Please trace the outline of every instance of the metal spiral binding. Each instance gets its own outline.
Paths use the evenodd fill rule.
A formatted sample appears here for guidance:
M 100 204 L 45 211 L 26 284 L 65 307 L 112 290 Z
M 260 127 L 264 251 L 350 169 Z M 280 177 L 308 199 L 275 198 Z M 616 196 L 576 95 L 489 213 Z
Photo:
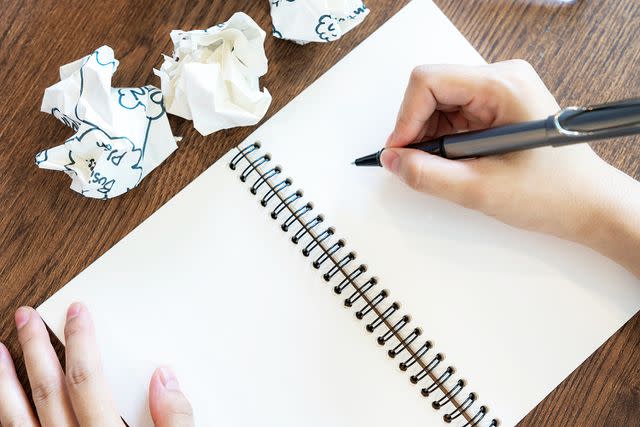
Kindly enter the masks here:
M 411 317 L 405 314 L 400 316 L 400 302 L 386 303 L 390 292 L 385 289 L 377 291 L 373 289 L 378 283 L 378 278 L 371 277 L 361 285 L 357 281 L 367 273 L 366 265 L 354 263 L 357 257 L 355 252 L 344 253 L 346 245 L 344 240 L 335 238 L 335 228 L 323 226 L 325 216 L 313 214 L 314 207 L 311 202 L 304 202 L 302 190 L 292 190 L 293 181 L 289 178 L 281 178 L 282 169 L 278 166 L 270 167 L 271 156 L 267 154 L 251 155 L 262 147 L 257 142 L 237 149 L 237 153 L 231 160 L 228 167 L 235 171 L 241 164 L 244 168 L 240 174 L 241 181 L 246 183 L 255 172 L 257 177 L 250 187 L 251 194 L 256 195 L 264 188 L 260 203 L 264 207 L 273 206 L 270 217 L 281 222 L 280 226 L 283 231 L 292 233 L 291 241 L 296 245 L 305 242 L 301 252 L 306 257 L 313 257 L 312 266 L 317 269 L 327 268 L 322 277 L 327 282 L 340 281 L 333 289 L 338 296 L 350 287 L 353 291 L 344 301 L 344 307 L 351 308 L 360 303 L 354 315 L 361 320 L 371 317 L 365 327 L 370 334 L 384 328 L 377 337 L 378 344 L 382 346 L 392 343 L 393 347 L 386 352 L 392 359 L 405 351 L 409 353 L 408 358 L 398 364 L 400 371 L 407 371 L 416 365 L 409 380 L 415 385 L 426 379 L 427 383 L 421 390 L 422 396 L 434 398 L 431 405 L 436 410 L 451 407 L 442 419 L 448 424 L 460 418 L 465 422 L 458 427 L 477 427 L 489 412 L 486 406 L 473 407 L 477 400 L 477 395 L 471 391 L 461 403 L 456 398 L 462 395 L 467 383 L 462 379 L 452 382 L 456 370 L 450 366 L 438 374 L 438 368 L 445 357 L 439 352 L 432 357 L 427 355 L 434 345 L 429 341 L 424 341 L 416 351 L 412 345 L 422 334 L 421 328 L 415 328 L 404 334 L 404 329 L 411 323 Z M 487 427 L 498 427 L 499 421 L 493 418 Z M 351 264 L 356 264 L 356 268 L 350 268 Z

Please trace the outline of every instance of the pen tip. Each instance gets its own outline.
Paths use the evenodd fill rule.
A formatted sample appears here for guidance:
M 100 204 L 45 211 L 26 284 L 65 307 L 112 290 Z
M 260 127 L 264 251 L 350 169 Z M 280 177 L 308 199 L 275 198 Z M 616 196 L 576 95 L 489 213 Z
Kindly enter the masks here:
M 352 160 L 351 165 L 356 165 L 356 163 L 357 162 L 353 161 Z

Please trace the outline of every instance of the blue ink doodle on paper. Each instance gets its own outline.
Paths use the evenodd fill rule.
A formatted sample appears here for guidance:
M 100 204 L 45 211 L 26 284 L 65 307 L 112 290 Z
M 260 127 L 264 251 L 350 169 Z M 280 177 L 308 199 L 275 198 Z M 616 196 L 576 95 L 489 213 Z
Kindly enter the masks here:
M 293 40 L 299 43 L 310 42 L 330 42 L 338 39 L 358 24 L 365 18 L 369 11 L 364 1 L 325 2 L 318 0 L 309 0 L 305 1 L 295 0 L 271 0 L 272 27 L 272 33 L 275 37 Z M 289 9 L 284 4 L 293 6 Z M 313 5 L 308 6 L 307 2 Z
M 94 127 L 86 130 L 79 135 L 74 136 L 67 146 L 72 163 L 65 168 L 76 173 L 85 166 L 70 167 L 76 164 L 71 155 L 75 148 L 80 147 L 84 150 L 88 147 L 94 146 L 95 148 L 85 152 L 88 174 L 92 178 L 88 183 L 96 185 L 91 188 L 105 196 L 109 196 L 117 180 L 105 177 L 117 174 L 122 181 L 139 183 L 143 175 L 143 171 L 140 165 L 142 150 L 136 147 L 133 141 L 126 137 L 115 137 L 107 134 L 104 130 Z M 94 159 L 103 157 L 104 161 L 99 163 Z
M 363 1 L 360 7 L 359 7 L 351 13 L 353 14 L 347 16 L 346 19 L 342 18 L 344 20 L 348 19 L 351 20 L 355 19 L 359 17 L 359 15 L 364 14 L 368 12 L 368 9 Z
M 323 15 L 318 19 L 318 24 L 315 29 L 316 34 L 318 34 L 319 38 L 327 42 L 335 40 L 340 36 L 336 31 L 336 19 L 329 15 Z
M 276 30 L 275 26 L 272 25 L 272 34 L 273 36 L 281 39 L 283 38 L 281 33 L 280 32 Z
M 65 171 L 69 173 L 69 174 L 73 174 L 77 175 L 77 171 L 69 167 L 75 165 L 76 162 L 75 161 L 72 155 L 72 152 L 70 151 L 69 150 L 68 155 L 69 163 L 65 164 L 64 167 Z
M 60 121 L 67 126 L 72 128 L 74 132 L 78 132 L 77 131 L 80 125 L 80 123 L 76 120 L 68 116 L 63 113 L 57 108 L 53 108 L 51 111 L 51 115 L 52 115 Z
M 272 6 L 278 7 L 282 1 L 283 2 L 292 3 L 296 1 L 297 0 L 272 0 L 271 3 Z
M 91 182 L 93 184 L 98 184 L 98 188 L 95 190 L 100 193 L 104 194 L 105 198 L 107 198 L 107 196 L 112 189 L 116 181 L 114 178 L 110 179 L 105 176 L 101 176 L 100 172 L 96 172 L 91 174 L 92 179 Z
M 96 142 L 96 146 L 100 148 L 104 148 L 105 149 L 103 150 L 108 152 L 112 150 L 112 146 L 110 144 L 106 143 L 105 143 L 101 140 L 97 140 Z
M 35 163 L 38 165 L 48 160 L 48 150 L 43 150 L 36 155 L 35 159 Z
M 146 105 L 139 99 L 147 93 L 145 88 L 127 88 L 125 89 L 118 89 L 118 102 L 123 108 L 128 109 L 134 109 L 140 106 Z
M 131 110 L 141 107 L 145 110 L 147 118 L 151 120 L 157 120 L 166 113 L 161 90 L 152 86 L 145 86 L 140 88 L 122 88 L 117 90 L 118 94 L 118 101 L 119 105 L 126 109 Z M 150 100 L 153 105 L 148 105 L 142 101 L 146 98 Z
M 50 113 L 75 131 L 75 135 L 67 139 L 62 145 L 39 152 L 34 159 L 39 167 L 64 171 L 72 177 L 72 188 L 84 196 L 105 199 L 117 196 L 137 186 L 143 178 L 177 147 L 168 122 L 161 90 L 150 85 L 137 88 L 110 88 L 111 77 L 118 64 L 110 48 L 102 47 L 87 56 L 77 70 L 64 79 L 74 79 L 79 91 L 72 95 L 77 96 L 77 103 L 64 106 L 66 111 L 73 110 L 74 118 L 62 113 L 56 105 L 59 100 L 58 96 L 47 98 L 47 91 L 42 105 L 48 102 L 54 105 Z M 85 69 L 90 70 L 93 93 L 86 95 Z M 80 104 L 90 106 L 90 102 L 107 102 L 98 108 L 79 108 Z M 154 139 L 150 161 L 144 161 L 144 157 L 151 143 L 152 134 Z M 100 116 L 106 107 L 109 115 Z M 84 118 L 82 112 L 93 115 Z M 97 126 L 96 120 L 106 126 Z
M 106 159 L 112 162 L 115 166 L 119 166 L 122 159 L 126 154 L 124 150 L 121 154 L 117 154 L 120 152 L 116 149 L 115 149 L 108 154 Z

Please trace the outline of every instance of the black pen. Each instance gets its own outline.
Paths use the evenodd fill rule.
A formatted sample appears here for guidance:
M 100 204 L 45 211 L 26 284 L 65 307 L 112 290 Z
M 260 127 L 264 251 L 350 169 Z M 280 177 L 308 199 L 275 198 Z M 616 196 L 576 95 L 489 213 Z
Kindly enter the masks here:
M 487 156 L 546 146 L 560 146 L 631 135 L 640 133 L 640 98 L 588 107 L 568 107 L 546 119 L 450 135 L 407 145 L 405 148 L 412 148 L 450 159 L 461 159 Z M 376 153 L 356 159 L 353 163 L 357 166 L 381 166 L 380 156 L 384 149 Z

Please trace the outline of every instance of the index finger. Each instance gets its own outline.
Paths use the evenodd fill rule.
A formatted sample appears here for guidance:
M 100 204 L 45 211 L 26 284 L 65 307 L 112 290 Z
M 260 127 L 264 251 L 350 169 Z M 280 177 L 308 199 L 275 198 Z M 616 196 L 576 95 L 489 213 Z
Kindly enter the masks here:
M 69 394 L 79 425 L 123 426 L 122 421 L 115 408 L 107 382 L 103 375 L 95 335 L 93 323 L 86 308 L 82 304 L 74 303 L 68 308 L 66 326 L 65 324 L 66 381 Z
M 423 132 L 439 105 L 454 106 L 464 106 L 472 102 L 481 84 L 479 77 L 482 75 L 482 70 L 476 67 L 457 65 L 424 65 L 415 68 L 412 72 L 397 119 L 396 125 L 386 144 L 387 147 L 399 147 L 415 142 Z
M 76 425 L 71 406 L 66 390 L 64 380 L 64 375 L 56 354 L 52 346 L 46 327 L 37 312 L 30 307 L 20 307 L 15 314 L 15 320 L 31 390 L 32 397 L 39 420 L 44 425 Z

